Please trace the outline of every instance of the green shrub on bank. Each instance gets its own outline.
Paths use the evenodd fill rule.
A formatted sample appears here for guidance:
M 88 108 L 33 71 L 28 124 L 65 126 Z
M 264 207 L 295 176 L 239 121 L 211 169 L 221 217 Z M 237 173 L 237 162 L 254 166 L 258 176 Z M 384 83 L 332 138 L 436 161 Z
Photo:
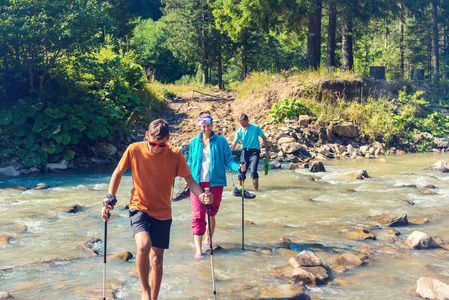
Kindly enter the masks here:
M 100 140 L 114 142 L 124 136 L 129 128 L 143 121 L 146 126 L 150 112 L 159 108 L 162 100 L 157 97 L 149 84 L 145 81 L 145 73 L 141 66 L 135 63 L 135 55 L 131 52 L 115 52 L 112 44 L 108 44 L 96 51 L 83 56 L 68 58 L 64 66 L 59 68 L 57 74 L 53 74 L 53 80 L 50 84 L 58 83 L 59 93 L 55 92 L 35 98 L 20 99 L 13 105 L 0 111 L 0 155 L 11 158 L 18 156 L 26 167 L 41 166 L 64 159 L 73 159 L 76 155 L 88 151 L 94 141 Z
M 423 110 L 429 103 L 421 98 L 422 92 L 418 91 L 409 95 L 404 91 L 400 91 L 398 99 L 394 101 L 388 101 L 388 99 L 380 99 L 368 98 L 362 103 L 340 99 L 331 101 L 326 99 L 321 101 L 309 98 L 302 98 L 294 97 L 282 100 L 273 106 L 269 114 L 268 120 L 272 120 L 278 122 L 282 122 L 286 118 L 290 119 L 295 116 L 306 114 L 317 117 L 317 121 L 327 125 L 336 121 L 352 121 L 357 125 L 361 136 L 388 144 L 398 138 L 402 143 L 407 144 L 414 140 L 414 135 L 417 134 L 427 132 L 436 137 L 446 137 L 449 133 L 449 117 L 437 111 L 434 111 L 426 115 Z M 418 151 L 424 151 L 433 145 L 424 142 L 422 145 L 418 145 Z

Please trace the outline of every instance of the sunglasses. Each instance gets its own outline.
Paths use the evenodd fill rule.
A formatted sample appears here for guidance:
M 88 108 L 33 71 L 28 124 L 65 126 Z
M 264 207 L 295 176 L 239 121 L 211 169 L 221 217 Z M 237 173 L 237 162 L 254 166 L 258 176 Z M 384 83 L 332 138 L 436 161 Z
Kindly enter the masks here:
M 167 144 L 165 143 L 160 143 L 148 142 L 149 145 L 153 147 L 159 146 L 157 147 L 163 148 L 167 146 Z

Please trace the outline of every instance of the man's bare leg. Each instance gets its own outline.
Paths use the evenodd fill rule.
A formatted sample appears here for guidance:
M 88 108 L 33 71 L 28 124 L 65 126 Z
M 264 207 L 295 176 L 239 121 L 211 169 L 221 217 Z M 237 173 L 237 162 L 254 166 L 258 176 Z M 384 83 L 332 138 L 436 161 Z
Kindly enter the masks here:
M 255 179 L 252 179 L 254 189 L 257 191 L 258 190 L 259 182 L 258 178 L 253 178 Z
M 153 300 L 157 300 L 161 284 L 163 273 L 163 261 L 164 249 L 155 247 L 152 247 L 150 253 L 150 259 L 152 270 L 150 279 L 151 283 L 151 299 Z
M 151 294 L 151 290 L 149 282 L 149 271 L 150 261 L 149 256 L 151 248 L 151 240 L 149 236 L 149 233 L 145 231 L 140 231 L 135 236 L 136 245 L 137 247 L 136 264 L 139 277 L 141 283 L 142 295 L 141 300 L 147 300 L 151 299 L 150 292 Z

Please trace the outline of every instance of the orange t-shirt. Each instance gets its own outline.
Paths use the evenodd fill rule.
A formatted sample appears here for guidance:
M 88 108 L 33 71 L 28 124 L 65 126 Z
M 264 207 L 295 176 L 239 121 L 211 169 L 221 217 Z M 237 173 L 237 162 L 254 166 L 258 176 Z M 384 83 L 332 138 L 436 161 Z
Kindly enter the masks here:
M 122 172 L 131 167 L 133 186 L 131 193 L 130 208 L 134 208 L 142 211 L 146 213 L 150 216 L 159 220 L 166 220 L 171 219 L 172 215 L 171 206 L 171 190 L 173 181 L 176 176 L 185 177 L 189 176 L 191 172 L 180 149 L 169 145 L 158 154 L 150 152 L 147 141 L 134 143 L 129 145 L 122 157 L 118 165 Z

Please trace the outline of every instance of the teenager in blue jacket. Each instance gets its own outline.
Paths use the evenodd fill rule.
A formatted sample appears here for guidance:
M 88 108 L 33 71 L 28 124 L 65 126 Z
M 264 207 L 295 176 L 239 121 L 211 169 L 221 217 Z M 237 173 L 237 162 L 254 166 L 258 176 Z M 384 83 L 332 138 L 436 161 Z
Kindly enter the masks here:
M 233 159 L 230 147 L 226 139 L 222 136 L 215 134 L 213 130 L 213 120 L 208 111 L 199 113 L 198 126 L 201 131 L 198 136 L 191 140 L 189 153 L 188 164 L 191 170 L 194 180 L 203 188 L 209 188 L 214 200 L 212 204 L 209 205 L 210 209 L 211 236 L 213 235 L 215 227 L 215 216 L 217 213 L 222 199 L 223 187 L 227 185 L 225 166 L 235 172 L 246 171 L 245 166 L 239 166 Z M 190 194 L 192 213 L 192 227 L 191 227 L 196 249 L 196 258 L 203 258 L 202 249 L 203 236 L 206 232 L 205 243 L 207 249 L 210 243 L 206 219 L 207 209 L 201 202 L 197 196 L 192 193 Z

